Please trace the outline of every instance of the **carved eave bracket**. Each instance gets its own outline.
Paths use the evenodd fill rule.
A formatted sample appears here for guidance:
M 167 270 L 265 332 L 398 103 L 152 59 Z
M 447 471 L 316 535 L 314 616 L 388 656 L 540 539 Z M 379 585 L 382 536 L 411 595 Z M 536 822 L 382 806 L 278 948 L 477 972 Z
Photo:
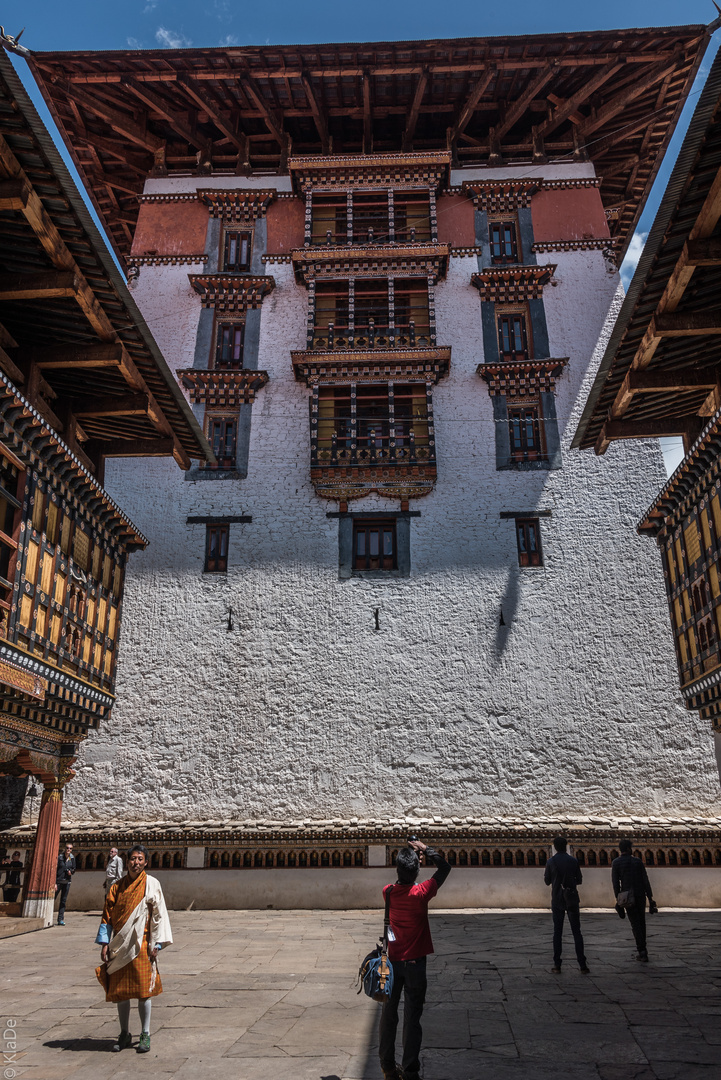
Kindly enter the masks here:
M 532 195 L 543 186 L 544 181 L 540 178 L 535 179 L 463 181 L 461 191 L 472 200 L 476 209 L 492 213 L 514 213 L 520 208 L 530 207 Z
M 470 284 L 479 290 L 482 300 L 497 303 L 515 303 L 541 298 L 543 287 L 550 282 L 556 269 L 555 265 L 533 265 L 529 266 L 503 266 L 491 267 L 472 275 Z
M 270 380 L 267 371 L 247 370 L 219 370 L 183 369 L 176 373 L 181 385 L 188 391 L 192 403 L 214 406 L 235 408 L 243 404 L 252 404 L 258 391 Z
M 435 283 L 446 275 L 451 248 L 449 244 L 430 243 L 409 245 L 369 245 L 345 247 L 324 247 L 293 249 L 292 260 L 297 282 L 307 285 L 310 281 L 339 279 L 346 280 L 351 277 L 428 277 Z
M 189 280 L 192 287 L 201 297 L 203 307 L 225 312 L 244 313 L 249 309 L 256 309 L 260 307 L 265 296 L 272 292 L 276 283 L 272 276 L 258 276 L 220 273 L 222 274 L 190 274 Z
M 409 350 L 326 352 L 312 350 L 291 352 L 292 361 L 295 378 L 309 386 L 320 383 L 337 384 L 356 382 L 384 382 L 397 381 L 431 383 L 435 384 L 449 373 L 451 358 L 451 348 L 429 348 Z
M 523 361 L 480 364 L 476 372 L 487 382 L 490 396 L 503 395 L 510 397 L 532 395 L 542 392 L 555 392 L 555 379 L 560 376 L 568 362 L 568 358 L 551 358 L 547 359 L 531 359 Z
M 438 474 L 434 463 L 406 467 L 374 468 L 369 466 L 343 470 L 315 468 L 311 470 L 311 479 L 316 493 L 319 497 L 343 503 L 362 498 L 374 493 L 403 502 L 429 494 L 433 489 Z
M 211 217 L 234 223 L 251 223 L 259 217 L 264 217 L 270 202 L 275 198 L 277 193 L 272 190 L 223 190 L 201 189 L 197 193 L 199 199 L 208 206 Z
M 378 188 L 426 187 L 435 190 L 448 178 L 451 159 L 450 151 L 424 153 L 420 152 L 352 155 L 293 157 L 289 162 L 289 169 L 297 191 L 304 192 L 309 189 L 334 190 L 347 190 L 351 188 Z

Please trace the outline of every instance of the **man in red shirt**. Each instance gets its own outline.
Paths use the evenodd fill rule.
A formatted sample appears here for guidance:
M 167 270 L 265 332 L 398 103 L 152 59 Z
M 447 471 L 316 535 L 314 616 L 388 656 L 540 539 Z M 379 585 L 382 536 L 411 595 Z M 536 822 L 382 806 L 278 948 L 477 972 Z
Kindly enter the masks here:
M 384 900 L 390 891 L 390 928 L 388 952 L 394 975 L 392 995 L 382 1008 L 379 1037 L 379 1053 L 381 1066 L 386 1080 L 419 1080 L 422 1031 L 420 1020 L 424 1006 L 426 989 L 426 956 L 434 952 L 428 919 L 428 904 L 450 873 L 451 867 L 440 855 L 419 841 L 413 840 L 398 852 L 396 865 L 397 883 L 383 888 Z M 395 1042 L 398 1023 L 398 1006 L 404 990 L 403 1054 L 401 1069 L 395 1064 Z M 416 885 L 421 853 L 425 855 L 426 864 L 431 863 L 436 866 L 436 873 L 430 878 Z

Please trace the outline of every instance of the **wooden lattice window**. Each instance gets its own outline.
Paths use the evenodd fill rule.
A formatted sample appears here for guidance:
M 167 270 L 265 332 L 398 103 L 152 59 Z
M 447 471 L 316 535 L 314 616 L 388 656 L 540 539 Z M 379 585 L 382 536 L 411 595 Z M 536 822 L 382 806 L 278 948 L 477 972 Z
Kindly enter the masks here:
M 211 416 L 208 421 L 208 439 L 217 460 L 217 468 L 234 468 L 236 463 L 238 420 L 234 417 Z
M 521 359 L 528 359 L 531 354 L 526 314 L 522 312 L 510 312 L 498 315 L 498 328 L 499 350 L 501 359 L 507 362 L 511 362 Z
M 530 518 L 528 519 L 516 519 L 516 531 L 519 567 L 543 565 L 540 530 L 540 524 L 538 519 Z
M 230 272 L 247 272 L 250 267 L 251 243 L 251 232 L 228 231 L 225 235 L 224 254 L 224 270 Z
M 397 568 L 396 519 L 380 519 L 376 520 L 356 519 L 354 523 L 353 536 L 353 548 L 354 554 L 353 567 L 357 570 L 392 570 Z
M 229 536 L 229 526 L 225 524 L 208 524 L 206 528 L 206 546 L 204 572 L 209 573 L 225 573 L 227 569 Z
M 493 265 L 514 264 L 519 262 L 519 251 L 517 239 L 517 227 L 514 221 L 504 220 L 506 221 L 490 221 L 489 226 L 489 236 L 491 261 Z
M 543 422 L 539 404 L 525 404 L 508 407 L 508 414 L 510 449 L 511 460 L 516 462 L 542 460 L 546 458 Z
M 215 357 L 215 369 L 241 369 L 243 364 L 244 330 L 244 323 L 219 323 L 217 329 Z
M 21 503 L 19 497 L 20 483 L 24 475 L 15 463 L 0 453 L 0 638 L 6 635 L 11 608 L 12 590 L 16 569 Z

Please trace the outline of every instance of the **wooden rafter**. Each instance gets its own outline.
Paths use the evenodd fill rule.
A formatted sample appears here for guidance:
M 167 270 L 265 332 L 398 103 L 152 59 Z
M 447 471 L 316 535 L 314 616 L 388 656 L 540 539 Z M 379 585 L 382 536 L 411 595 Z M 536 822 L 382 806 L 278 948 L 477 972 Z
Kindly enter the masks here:
M 472 117 L 480 99 L 497 73 L 495 65 L 490 65 L 476 81 L 459 113 L 457 120 L 451 129 L 449 137 L 451 142 L 455 141 L 465 130 Z
M 613 61 L 594 74 L 580 90 L 558 105 L 551 117 L 538 126 L 538 133 L 544 138 L 559 127 L 564 121 L 571 117 L 582 104 L 605 83 L 623 67 L 625 59 L 621 58 Z
M 497 138 L 501 139 L 523 116 L 530 104 L 553 77 L 559 64 L 555 62 L 545 66 L 538 74 L 535 79 L 531 80 L 523 94 L 511 105 L 506 108 L 502 119 L 495 129 Z
M 199 88 L 190 78 L 178 80 L 177 84 L 191 100 L 198 107 L 205 111 L 218 129 L 238 151 L 240 155 L 245 155 L 247 150 L 247 139 L 238 131 L 221 115 L 221 111 L 216 103 L 211 98 L 209 94 Z
M 318 104 L 310 79 L 305 72 L 301 76 L 301 81 L 308 103 L 310 107 L 319 137 L 321 141 L 322 153 L 329 153 L 330 149 L 330 141 L 328 127 L 323 113 Z
M 205 146 L 206 140 L 190 127 L 183 118 L 178 115 L 162 97 L 144 83 L 134 79 L 128 79 L 123 84 L 145 105 L 161 116 L 185 142 L 201 150 Z
M 164 144 L 164 140 L 148 130 L 146 125 L 140 125 L 124 112 L 108 104 L 103 98 L 96 95 L 91 95 L 78 88 L 74 88 L 73 95 L 77 103 L 104 120 L 114 130 L 132 142 L 144 148 L 153 152 L 160 149 Z

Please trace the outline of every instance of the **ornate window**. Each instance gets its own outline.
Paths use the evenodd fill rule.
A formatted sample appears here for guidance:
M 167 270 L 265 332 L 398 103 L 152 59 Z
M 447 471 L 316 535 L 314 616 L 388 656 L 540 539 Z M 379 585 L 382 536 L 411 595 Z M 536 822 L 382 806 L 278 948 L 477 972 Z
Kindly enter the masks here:
M 250 268 L 251 246 L 252 234 L 248 232 L 226 231 L 224 241 L 224 247 L 223 270 L 227 272 L 247 272 Z
M 540 530 L 540 523 L 538 519 L 529 518 L 527 519 L 516 519 L 516 532 L 519 566 L 525 567 L 530 566 L 539 566 L 543 564 Z
M 222 322 L 217 325 L 215 359 L 214 368 L 219 369 L 243 369 L 244 323 L 234 322 Z
M 377 570 L 393 570 L 397 568 L 396 522 L 394 518 L 376 520 L 356 519 L 353 523 L 353 566 L 356 571 Z
M 209 573 L 223 573 L 227 572 L 229 535 L 229 527 L 226 523 L 206 526 L 206 542 L 204 572 Z
M 311 222 L 311 245 L 383 245 L 392 242 L 403 244 L 429 243 L 435 238 L 431 209 L 430 190 L 393 190 L 379 188 L 374 191 L 353 191 L 330 194 L 313 194 L 312 199 Z
M 545 458 L 545 443 L 543 425 L 539 404 L 508 405 L 508 414 L 510 449 L 511 460 L 516 462 L 523 461 L 540 460 Z
M 210 468 L 234 468 L 236 463 L 238 422 L 236 417 L 217 416 L 211 414 L 208 419 L 207 428 L 207 437 L 217 461 L 217 466 L 206 466 Z
M 529 342 L 529 334 L 526 313 L 521 311 L 513 312 L 502 312 L 498 316 L 498 329 L 499 351 L 501 360 L 505 362 L 514 362 L 520 360 L 525 360 L 532 356 L 532 349 Z
M 517 225 L 515 220 L 490 220 L 489 225 L 489 238 L 491 261 L 493 265 L 515 264 L 520 262 L 517 234 Z

